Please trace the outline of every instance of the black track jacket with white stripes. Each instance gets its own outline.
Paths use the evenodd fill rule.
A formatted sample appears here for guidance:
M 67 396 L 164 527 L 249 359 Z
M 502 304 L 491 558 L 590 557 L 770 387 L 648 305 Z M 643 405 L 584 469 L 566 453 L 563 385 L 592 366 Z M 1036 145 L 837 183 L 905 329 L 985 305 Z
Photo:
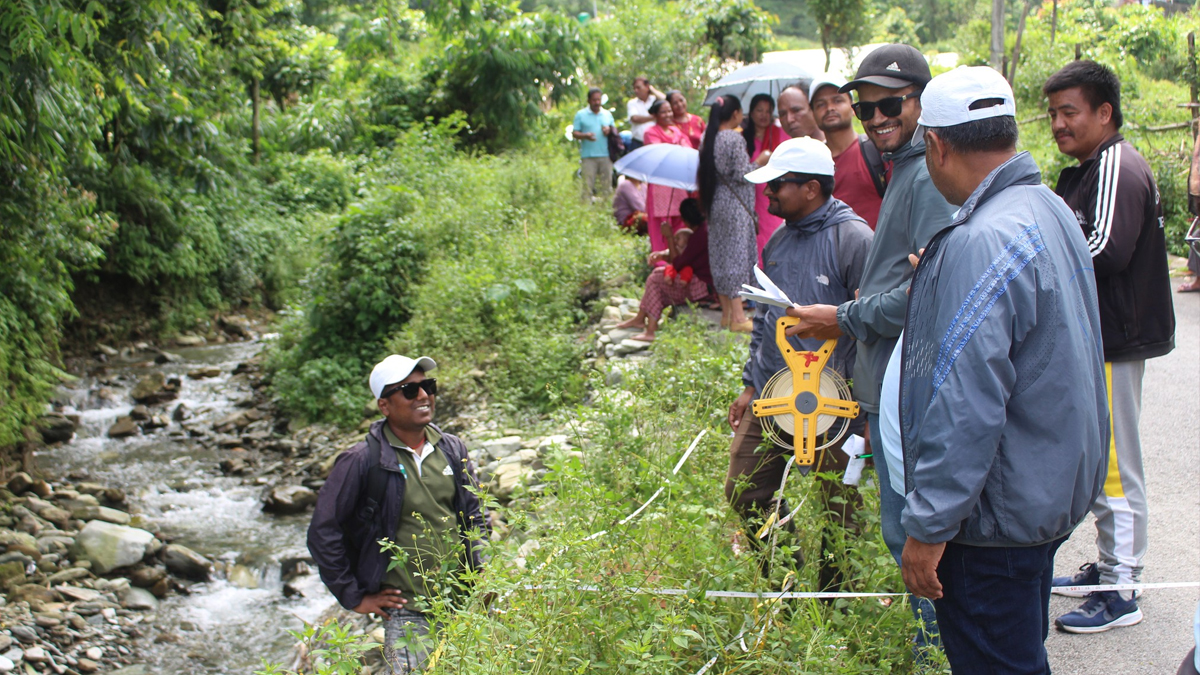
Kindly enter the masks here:
M 1068 167 L 1061 172 L 1055 191 L 1075 213 L 1089 246 L 1095 274 L 1105 361 L 1135 361 L 1168 354 L 1174 347 L 1175 323 L 1160 197 L 1151 169 L 1143 157 L 1118 133 L 1099 145 L 1093 155 L 1076 167 Z

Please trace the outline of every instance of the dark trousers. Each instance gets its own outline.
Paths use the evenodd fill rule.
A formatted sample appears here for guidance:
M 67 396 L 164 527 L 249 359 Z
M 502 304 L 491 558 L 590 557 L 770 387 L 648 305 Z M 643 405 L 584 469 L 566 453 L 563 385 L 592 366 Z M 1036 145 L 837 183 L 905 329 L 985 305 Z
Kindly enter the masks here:
M 775 508 L 773 497 L 781 482 L 789 451 L 764 443 L 761 423 L 748 405 L 730 447 L 730 461 L 725 488 L 726 497 L 746 522 L 745 532 L 750 543 L 757 547 L 762 543 L 755 536 L 767 517 Z M 862 498 L 855 486 L 842 484 L 840 480 L 830 481 L 818 479 L 822 504 L 832 522 L 854 535 L 859 533 L 860 525 L 854 515 L 862 506 Z M 840 476 L 848 466 L 848 457 L 841 451 L 842 441 L 818 454 L 814 468 L 816 472 L 836 472 Z M 820 590 L 838 590 L 843 578 L 836 565 L 823 554 L 819 572 Z M 827 529 L 822 538 L 823 553 L 829 549 L 829 533 Z M 789 511 L 784 503 L 779 510 L 781 519 Z M 793 520 L 786 528 L 788 532 L 796 532 Z M 800 479 L 799 470 L 793 467 L 793 475 Z M 802 555 L 794 560 L 802 565 Z
M 1044 645 L 1049 629 L 1048 607 L 1054 568 L 1054 557 L 1065 537 L 1054 542 L 1028 547 L 979 547 L 948 543 L 937 569 L 938 577 L 943 587 L 943 598 L 934 601 L 943 647 L 953 672 L 958 675 L 1049 675 L 1050 670 Z

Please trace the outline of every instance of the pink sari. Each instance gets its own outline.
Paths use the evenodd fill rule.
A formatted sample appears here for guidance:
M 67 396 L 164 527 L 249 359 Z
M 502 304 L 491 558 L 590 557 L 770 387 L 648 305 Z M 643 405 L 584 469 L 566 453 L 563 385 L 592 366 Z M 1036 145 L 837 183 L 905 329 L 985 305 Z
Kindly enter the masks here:
M 687 121 L 683 124 L 673 120 L 673 125 L 684 133 L 688 138 L 693 148 L 699 149 L 706 129 L 706 124 L 699 116 L 689 113 Z
M 758 228 L 756 242 L 759 262 L 762 266 L 762 251 L 774 231 L 783 223 L 783 219 L 773 215 L 768 212 L 769 201 L 765 195 L 765 184 L 758 184 L 756 188 L 755 210 L 758 218 Z M 789 138 L 788 134 L 777 124 L 772 124 L 766 131 L 762 139 L 755 139 L 755 151 L 750 159 L 755 160 L 765 150 L 773 151 L 781 143 Z
M 668 249 L 670 242 L 663 236 L 661 224 L 665 222 L 669 224 L 672 233 L 685 226 L 679 214 L 679 204 L 689 196 L 685 190 L 650 184 L 647 187 L 646 206 L 648 229 L 652 252 Z M 693 147 L 688 137 L 684 132 L 673 126 L 664 129 L 656 124 L 646 131 L 644 135 L 645 146 L 660 143 L 669 143 L 689 147 Z M 659 261 L 658 266 L 666 265 L 666 261 Z

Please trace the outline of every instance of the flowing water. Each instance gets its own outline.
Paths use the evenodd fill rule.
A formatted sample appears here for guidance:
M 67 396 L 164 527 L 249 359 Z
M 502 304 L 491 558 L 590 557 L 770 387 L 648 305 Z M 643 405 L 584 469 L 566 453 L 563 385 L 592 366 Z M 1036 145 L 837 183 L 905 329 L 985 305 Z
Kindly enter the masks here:
M 181 402 L 194 412 L 191 422 L 202 428 L 236 410 L 236 404 L 252 395 L 244 378 L 229 375 L 237 364 L 252 357 L 262 345 L 248 342 L 176 350 L 183 362 L 158 366 L 132 360 L 112 359 L 103 374 L 84 377 L 61 394 L 82 418 L 74 441 L 38 454 L 38 466 L 58 477 L 94 481 L 125 490 L 135 526 L 147 528 L 221 563 L 212 581 L 193 585 L 191 595 L 173 595 L 162 601 L 139 645 L 150 673 L 249 674 L 260 667 L 263 659 L 285 663 L 294 639 L 285 632 L 313 620 L 334 601 L 314 573 L 291 581 L 304 597 L 284 598 L 279 564 L 286 558 L 306 555 L 305 536 L 309 515 L 279 517 L 262 513 L 260 498 L 266 487 L 248 479 L 223 476 L 217 467 L 230 451 L 203 447 L 176 424 L 127 439 L 108 439 L 106 432 L 119 416 L 128 414 L 134 404 L 128 393 L 139 377 L 155 369 L 182 378 L 179 399 L 165 405 L 165 415 Z M 225 578 L 224 567 L 241 564 L 254 572 L 236 585 Z M 192 381 L 185 373 L 202 366 L 218 366 L 223 373 L 217 377 Z M 102 398 L 94 393 L 105 386 L 112 394 Z

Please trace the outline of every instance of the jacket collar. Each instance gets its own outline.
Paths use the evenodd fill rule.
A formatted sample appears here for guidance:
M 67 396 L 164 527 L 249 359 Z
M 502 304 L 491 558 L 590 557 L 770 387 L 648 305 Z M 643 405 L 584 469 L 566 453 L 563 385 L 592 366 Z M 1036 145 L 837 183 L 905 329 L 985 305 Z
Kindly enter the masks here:
M 1016 185 L 1040 185 L 1040 172 L 1030 153 L 1026 151 L 1017 154 L 996 168 L 979 184 L 957 212 L 951 223 L 947 227 L 957 226 L 968 220 L 976 209 L 985 202 L 1009 187 Z
M 1124 141 L 1123 135 L 1118 132 L 1113 135 L 1099 145 L 1087 159 L 1080 163 L 1081 166 L 1086 163 L 1094 161 L 1099 158 L 1102 153 L 1114 145 Z
M 393 447 L 388 438 L 388 436 L 385 432 L 386 419 L 381 419 L 372 423 L 367 433 L 374 436 L 380 443 L 381 447 Z M 443 432 L 435 424 L 428 424 L 425 429 L 425 435 L 428 442 L 436 448 L 440 448 L 443 436 Z M 380 459 L 380 466 L 389 470 L 394 470 L 394 462 L 389 461 L 387 454 L 381 452 Z
M 825 203 L 812 213 L 798 221 L 786 221 L 787 228 L 801 234 L 812 234 L 844 221 L 859 218 L 848 205 L 834 197 L 830 197 Z
M 911 139 L 906 144 L 896 151 L 887 153 L 882 153 L 882 157 L 885 162 L 902 162 L 914 157 L 923 157 L 925 153 L 926 147 L 924 137 L 925 127 L 918 125 Z

